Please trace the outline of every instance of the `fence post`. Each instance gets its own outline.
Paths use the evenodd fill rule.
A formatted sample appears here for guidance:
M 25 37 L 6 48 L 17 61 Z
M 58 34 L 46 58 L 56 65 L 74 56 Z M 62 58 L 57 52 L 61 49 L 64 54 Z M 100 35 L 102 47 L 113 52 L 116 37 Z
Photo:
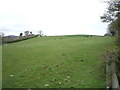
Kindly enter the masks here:
M 111 88 L 111 76 L 110 78 L 111 74 L 110 70 L 110 66 L 107 62 L 106 67 L 106 86 L 108 89 Z
M 112 78 L 112 88 L 119 88 L 119 82 L 116 74 L 116 65 L 114 61 L 111 62 L 111 66 Z M 120 89 L 119 89 L 119 90 L 120 90 Z

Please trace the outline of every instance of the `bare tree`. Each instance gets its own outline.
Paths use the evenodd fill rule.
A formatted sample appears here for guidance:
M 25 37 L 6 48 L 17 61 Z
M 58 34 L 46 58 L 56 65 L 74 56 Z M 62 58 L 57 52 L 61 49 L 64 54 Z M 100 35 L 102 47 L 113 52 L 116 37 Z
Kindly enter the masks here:
M 40 37 L 42 37 L 43 34 L 41 30 L 39 31 L 38 32 Z
M 24 32 L 25 36 L 29 35 L 29 31 L 26 31 Z
M 0 32 L 0 37 L 4 37 L 6 35 L 2 32 Z

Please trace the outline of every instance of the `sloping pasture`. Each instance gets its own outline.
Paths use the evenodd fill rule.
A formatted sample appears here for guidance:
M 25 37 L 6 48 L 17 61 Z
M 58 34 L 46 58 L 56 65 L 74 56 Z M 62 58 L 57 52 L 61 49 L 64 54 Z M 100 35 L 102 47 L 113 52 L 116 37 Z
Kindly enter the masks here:
M 112 37 L 76 37 L 56 36 L 47 37 L 38 37 L 23 41 L 3 45 L 3 58 L 2 63 L 3 67 L 3 80 L 2 82 L 3 88 L 55 88 L 104 88 L 106 83 L 105 78 L 104 64 L 101 57 L 104 52 L 109 48 L 114 46 L 113 39 Z

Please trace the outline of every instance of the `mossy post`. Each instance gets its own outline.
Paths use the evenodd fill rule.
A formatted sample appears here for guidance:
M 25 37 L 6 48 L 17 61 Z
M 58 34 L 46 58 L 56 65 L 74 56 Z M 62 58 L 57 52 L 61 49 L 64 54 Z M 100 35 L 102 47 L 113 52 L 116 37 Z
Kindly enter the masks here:
M 0 90 L 2 89 L 2 37 L 0 37 Z

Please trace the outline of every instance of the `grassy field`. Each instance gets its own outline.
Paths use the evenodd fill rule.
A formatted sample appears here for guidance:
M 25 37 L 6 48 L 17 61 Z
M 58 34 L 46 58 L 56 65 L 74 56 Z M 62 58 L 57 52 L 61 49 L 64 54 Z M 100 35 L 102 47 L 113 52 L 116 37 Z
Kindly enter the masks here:
M 104 88 L 106 84 L 105 77 L 104 65 L 102 62 L 102 56 L 107 49 L 114 46 L 113 39 L 114 38 L 108 37 L 82 37 L 76 36 L 78 37 L 72 36 L 52 36 L 50 37 L 39 37 L 26 40 L 20 42 L 7 44 L 3 45 L 3 80 L 2 82 L 3 88 L 60 88 Z

